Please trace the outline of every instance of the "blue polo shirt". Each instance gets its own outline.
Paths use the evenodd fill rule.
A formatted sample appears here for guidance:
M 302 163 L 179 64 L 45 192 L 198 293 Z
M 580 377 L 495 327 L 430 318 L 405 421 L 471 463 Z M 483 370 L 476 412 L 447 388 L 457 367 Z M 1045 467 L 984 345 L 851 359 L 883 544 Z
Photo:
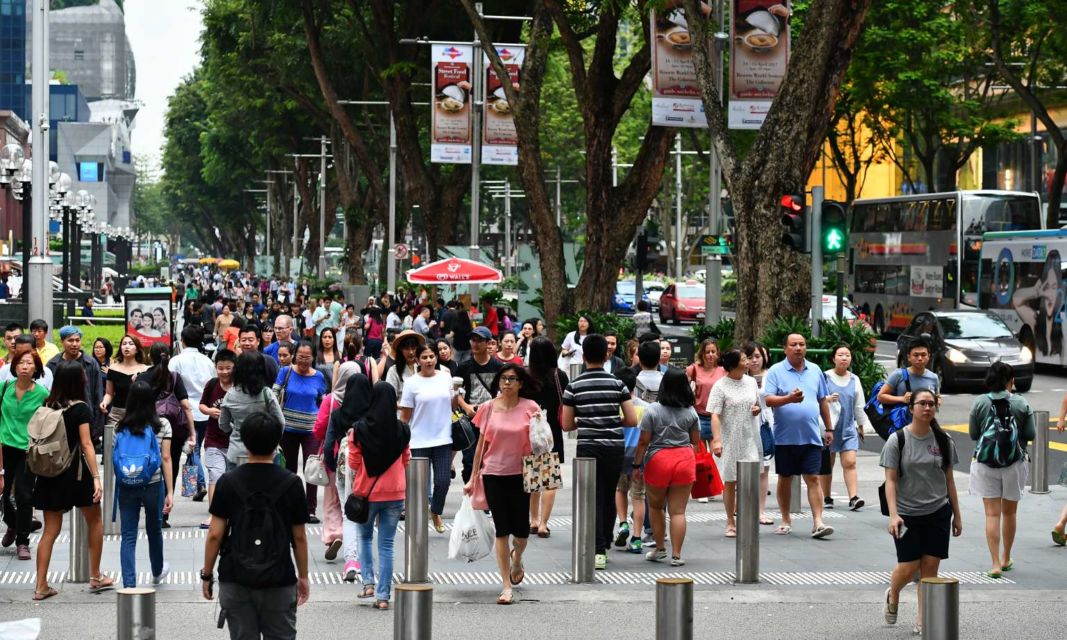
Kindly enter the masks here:
M 788 395 L 794 388 L 800 388 L 805 395 L 801 403 L 791 403 L 773 408 L 775 445 L 822 445 L 822 432 L 823 428 L 820 410 L 820 403 L 828 394 L 825 377 L 815 363 L 805 360 L 801 371 L 795 370 L 786 359 L 770 367 L 762 392 L 763 397 Z

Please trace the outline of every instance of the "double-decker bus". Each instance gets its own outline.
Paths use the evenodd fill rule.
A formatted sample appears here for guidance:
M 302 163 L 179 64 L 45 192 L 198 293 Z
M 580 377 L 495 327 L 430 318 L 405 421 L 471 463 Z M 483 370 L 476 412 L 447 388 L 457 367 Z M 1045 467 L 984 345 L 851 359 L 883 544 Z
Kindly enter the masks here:
M 1064 343 L 1063 323 L 1067 320 L 1065 297 L 1067 290 L 1067 229 L 990 233 L 984 235 L 981 249 L 978 306 L 999 316 L 1031 352 L 1038 363 L 1061 365 L 1067 364 L 1067 347 Z
M 981 190 L 912 195 L 854 201 L 851 208 L 849 273 L 854 305 L 863 313 L 877 333 L 898 333 L 906 327 L 915 313 L 926 310 L 977 306 L 979 259 L 983 233 L 994 231 L 1038 230 L 1044 227 L 1040 200 L 1036 193 Z

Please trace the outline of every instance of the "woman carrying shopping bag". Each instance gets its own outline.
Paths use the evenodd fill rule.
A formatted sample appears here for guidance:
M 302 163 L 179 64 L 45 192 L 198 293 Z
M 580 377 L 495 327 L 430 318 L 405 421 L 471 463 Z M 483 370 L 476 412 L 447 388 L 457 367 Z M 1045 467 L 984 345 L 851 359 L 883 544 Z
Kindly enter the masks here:
M 525 576 L 523 557 L 530 533 L 529 496 L 523 485 L 523 458 L 531 455 L 530 436 L 530 420 L 541 411 L 538 405 L 526 396 L 534 393 L 536 384 L 526 370 L 515 364 L 507 363 L 497 374 L 492 386 L 500 388 L 499 396 L 479 409 L 474 418 L 474 424 L 481 430 L 474 458 L 471 479 L 464 487 L 464 493 L 470 496 L 479 480 L 484 484 L 485 494 L 496 531 L 495 552 L 502 583 L 502 589 L 496 604 L 509 605 L 513 602 L 512 586 L 520 584 Z

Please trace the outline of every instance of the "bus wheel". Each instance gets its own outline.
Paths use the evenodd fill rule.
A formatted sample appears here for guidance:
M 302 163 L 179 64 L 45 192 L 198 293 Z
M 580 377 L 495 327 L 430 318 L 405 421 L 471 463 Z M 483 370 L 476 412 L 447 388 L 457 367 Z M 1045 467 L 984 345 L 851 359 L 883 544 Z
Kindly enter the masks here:
M 874 329 L 877 335 L 882 336 L 885 332 L 885 321 L 883 308 L 880 305 L 876 307 L 874 314 Z

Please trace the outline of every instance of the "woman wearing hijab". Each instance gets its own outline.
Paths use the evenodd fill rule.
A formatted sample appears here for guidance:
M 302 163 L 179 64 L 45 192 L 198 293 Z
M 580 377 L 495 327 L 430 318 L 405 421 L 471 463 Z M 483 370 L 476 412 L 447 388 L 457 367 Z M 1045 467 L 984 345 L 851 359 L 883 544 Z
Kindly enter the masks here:
M 343 543 L 343 528 L 342 505 L 336 479 L 336 455 L 337 437 L 332 443 L 326 444 L 327 431 L 331 421 L 331 415 L 342 406 L 347 381 L 352 375 L 361 371 L 360 365 L 350 361 L 339 367 L 337 374 L 337 385 L 323 398 L 312 430 L 315 438 L 321 442 L 320 455 L 330 448 L 334 464 L 326 464 L 329 481 L 324 490 L 323 524 L 321 537 L 325 547 L 325 559 L 329 562 L 335 561 Z M 355 540 L 353 536 L 351 544 L 355 546 Z
M 375 598 L 374 608 L 385 610 L 389 608 L 393 570 L 393 552 L 395 535 L 404 503 L 406 488 L 406 467 L 410 458 L 410 428 L 396 417 L 396 391 L 387 382 L 379 382 L 373 386 L 369 407 L 362 419 L 356 422 L 348 455 L 348 464 L 353 470 L 353 493 L 369 497 L 369 516 L 366 522 L 358 525 L 363 589 L 359 598 Z M 376 574 L 373 550 L 373 538 L 376 524 L 378 532 L 378 569 Z

